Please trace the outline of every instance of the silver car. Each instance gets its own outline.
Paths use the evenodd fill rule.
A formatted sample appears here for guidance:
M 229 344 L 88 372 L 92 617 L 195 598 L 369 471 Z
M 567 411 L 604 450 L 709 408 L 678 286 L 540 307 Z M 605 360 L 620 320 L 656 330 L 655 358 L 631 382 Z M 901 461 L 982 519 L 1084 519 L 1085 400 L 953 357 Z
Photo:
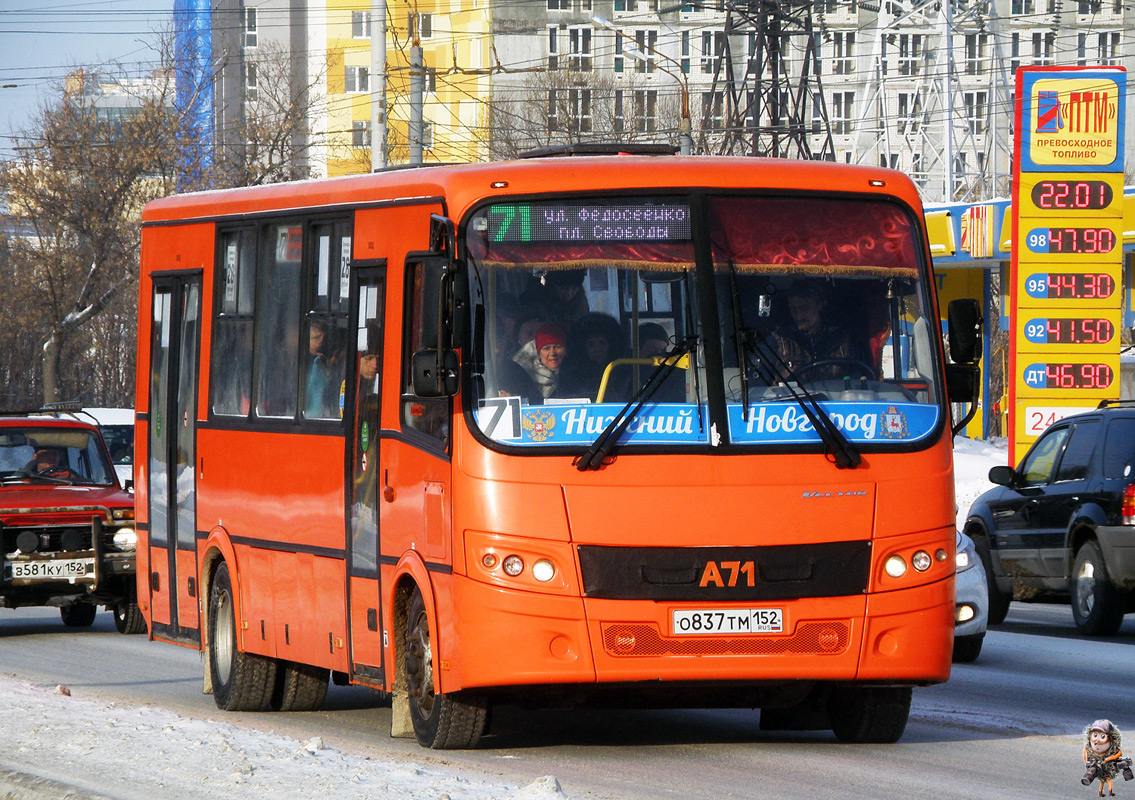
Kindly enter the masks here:
M 967 534 L 957 531 L 956 560 L 957 565 L 956 586 L 955 633 L 953 651 L 953 662 L 974 662 L 980 654 L 988 623 L 988 593 L 985 571 L 978 557 L 973 540 Z

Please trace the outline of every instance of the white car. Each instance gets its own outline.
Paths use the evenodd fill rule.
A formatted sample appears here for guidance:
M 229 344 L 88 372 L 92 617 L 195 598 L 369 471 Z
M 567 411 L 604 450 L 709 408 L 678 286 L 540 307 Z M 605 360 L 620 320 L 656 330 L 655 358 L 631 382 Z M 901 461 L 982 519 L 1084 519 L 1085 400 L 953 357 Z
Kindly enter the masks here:
M 974 662 L 980 654 L 988 623 L 988 593 L 985 571 L 976 552 L 973 539 L 958 530 L 956 552 L 956 600 L 953 662 Z
M 96 420 L 107 446 L 121 485 L 125 487 L 127 481 L 133 481 L 134 442 L 134 410 L 125 408 L 88 408 L 83 410 Z

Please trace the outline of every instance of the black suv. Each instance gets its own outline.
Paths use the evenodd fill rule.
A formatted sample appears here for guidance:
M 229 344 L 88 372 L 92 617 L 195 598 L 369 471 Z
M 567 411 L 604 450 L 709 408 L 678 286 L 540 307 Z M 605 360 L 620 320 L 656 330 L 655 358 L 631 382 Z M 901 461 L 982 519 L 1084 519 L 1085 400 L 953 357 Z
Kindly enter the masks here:
M 989 480 L 1000 485 L 978 497 L 969 512 L 964 531 L 972 537 L 986 568 L 990 595 L 990 624 L 1003 622 L 1012 598 L 1026 599 L 1043 594 L 1070 595 L 1075 622 L 1080 631 L 1094 636 L 1115 633 L 1135 599 L 1135 468 L 1135 403 L 1106 401 L 1097 410 L 1064 418 L 1044 432 L 1015 470 L 1004 465 L 990 469 Z

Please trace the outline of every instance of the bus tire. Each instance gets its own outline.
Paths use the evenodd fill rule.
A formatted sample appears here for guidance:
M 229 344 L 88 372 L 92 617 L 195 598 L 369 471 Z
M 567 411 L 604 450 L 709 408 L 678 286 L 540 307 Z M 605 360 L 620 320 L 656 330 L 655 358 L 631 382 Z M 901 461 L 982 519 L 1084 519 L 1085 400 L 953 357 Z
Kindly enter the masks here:
M 97 608 L 94 604 L 80 602 L 65 606 L 61 606 L 59 610 L 63 624 L 68 627 L 88 627 L 92 625 L 96 616 Z
M 829 699 L 828 710 L 833 732 L 840 741 L 850 743 L 895 743 L 901 738 L 908 720 L 912 694 L 911 687 L 837 687 Z
M 483 696 L 471 693 L 439 694 L 435 692 L 433 648 L 428 614 L 420 591 L 416 587 L 408 605 L 406 632 L 401 655 L 407 686 L 410 716 L 416 738 L 421 746 L 433 749 L 463 749 L 475 747 L 485 731 L 488 717 L 488 704 Z
M 276 667 L 275 659 L 242 652 L 238 648 L 233 589 L 227 564 L 221 561 L 215 573 L 210 592 L 208 612 L 209 636 L 209 663 L 215 703 L 219 709 L 230 711 L 261 711 L 270 709 L 275 687 Z
M 125 600 L 113 605 L 112 612 L 116 629 L 120 634 L 139 634 L 146 633 L 147 629 L 145 619 L 137 603 L 129 600 Z
M 329 669 L 285 660 L 277 662 L 277 675 L 271 705 L 272 710 L 281 711 L 315 711 L 321 709 L 328 690 Z
M 1094 541 L 1088 541 L 1076 552 L 1071 581 L 1071 605 L 1076 626 L 1080 632 L 1093 636 L 1107 636 L 1117 632 L 1122 623 L 1126 607 L 1126 599 L 1111 583 L 1099 545 Z

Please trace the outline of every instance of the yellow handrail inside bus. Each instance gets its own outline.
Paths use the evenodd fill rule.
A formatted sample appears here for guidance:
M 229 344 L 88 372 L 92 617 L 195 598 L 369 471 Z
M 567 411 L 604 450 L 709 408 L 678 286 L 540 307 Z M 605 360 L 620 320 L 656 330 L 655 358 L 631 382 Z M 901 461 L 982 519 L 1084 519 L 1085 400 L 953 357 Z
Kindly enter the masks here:
M 687 353 L 679 356 L 671 356 L 669 362 L 665 356 L 658 356 L 646 358 L 628 358 L 616 359 L 610 362 L 605 369 L 603 375 L 596 398 L 596 403 L 602 403 L 611 373 L 616 366 L 637 364 L 642 365 L 658 366 L 665 363 L 673 363 L 676 368 L 689 369 L 690 357 Z

